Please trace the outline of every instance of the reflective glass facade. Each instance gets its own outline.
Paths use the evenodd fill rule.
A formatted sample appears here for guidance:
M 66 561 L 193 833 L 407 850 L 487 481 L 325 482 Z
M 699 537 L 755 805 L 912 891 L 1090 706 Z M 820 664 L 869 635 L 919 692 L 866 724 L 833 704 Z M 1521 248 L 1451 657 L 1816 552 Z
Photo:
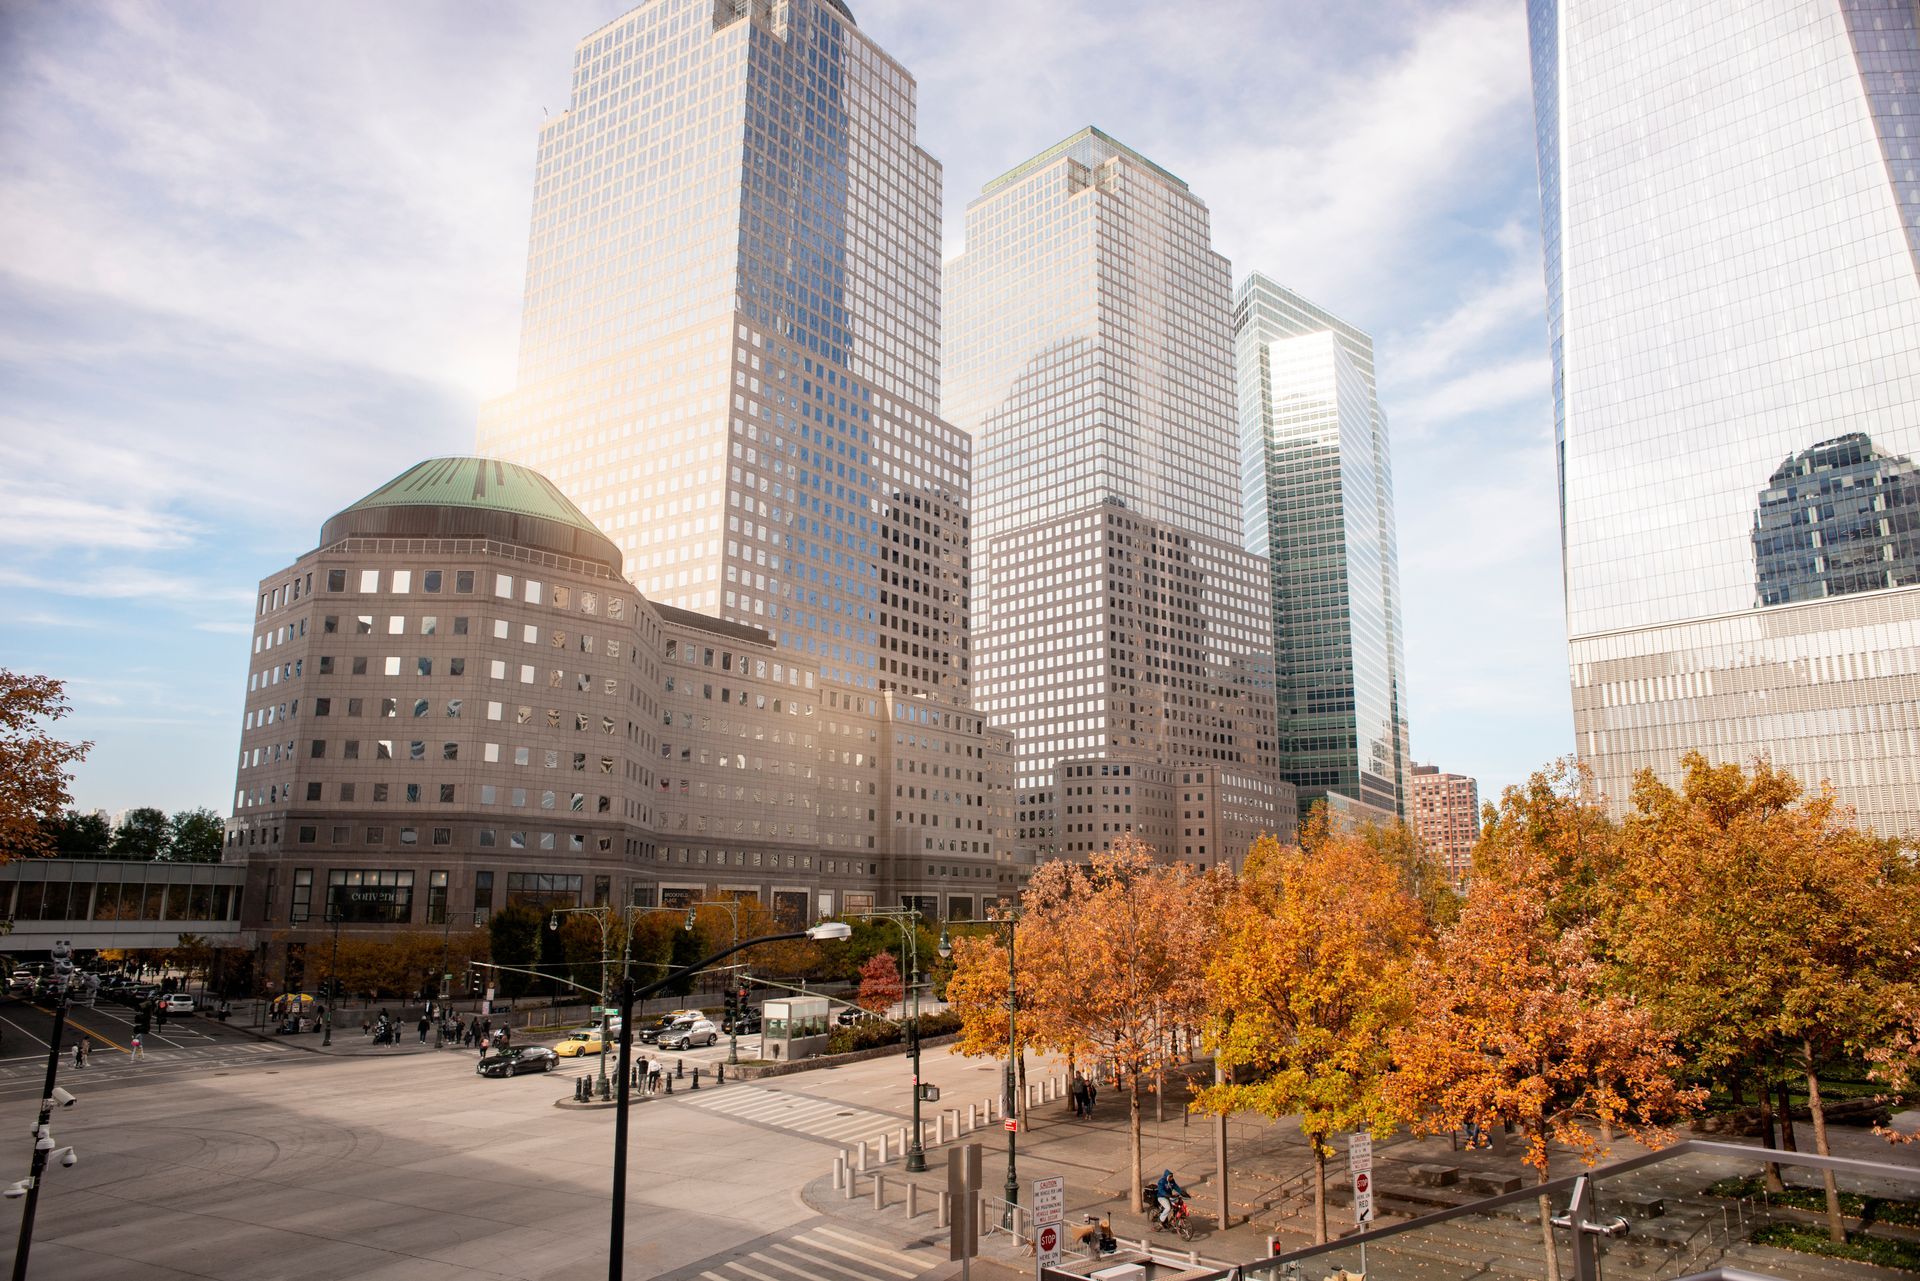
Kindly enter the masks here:
M 1901 584 L 1900 470 L 1920 447 L 1920 283 L 1914 251 L 1920 198 L 1910 125 L 1920 66 L 1912 5 L 1862 0 L 1777 0 L 1729 6 L 1668 5 L 1652 0 L 1531 0 L 1531 17 L 1577 747 L 1618 803 L 1643 765 L 1673 777 L 1679 753 L 1696 746 L 1726 759 L 1766 752 L 1811 785 L 1827 778 L 1881 830 L 1920 828 L 1920 691 L 1910 664 L 1920 591 Z M 1855 493 L 1809 494 L 1824 482 Z
M 967 250 L 951 263 L 946 413 L 976 439 L 976 551 L 984 584 L 977 620 L 980 710 L 1015 735 L 1020 834 L 1046 851 L 1082 856 L 1133 830 L 1170 855 L 1210 862 L 1239 857 L 1252 834 L 1292 819 L 1292 796 L 1275 778 L 1271 619 L 1266 563 L 1240 544 L 1227 262 L 1211 248 L 1208 209 L 1176 176 L 1096 130 L 1088 128 L 989 183 L 967 210 Z
M 543 126 L 538 150 L 518 389 L 482 410 L 482 449 L 540 467 L 622 548 L 626 573 L 653 600 L 764 628 L 836 685 L 865 693 L 872 712 L 888 691 L 962 708 L 971 678 L 967 637 L 970 440 L 939 419 L 940 166 L 916 144 L 915 82 L 832 0 L 651 0 L 580 42 L 569 109 Z
M 1255 273 L 1239 288 L 1234 315 L 1241 434 L 1242 510 L 1247 547 L 1271 561 L 1282 776 L 1295 785 L 1302 807 L 1336 793 L 1348 802 L 1339 812 L 1408 820 L 1410 793 L 1395 526 L 1387 426 L 1376 396 L 1372 338 L 1284 287 Z

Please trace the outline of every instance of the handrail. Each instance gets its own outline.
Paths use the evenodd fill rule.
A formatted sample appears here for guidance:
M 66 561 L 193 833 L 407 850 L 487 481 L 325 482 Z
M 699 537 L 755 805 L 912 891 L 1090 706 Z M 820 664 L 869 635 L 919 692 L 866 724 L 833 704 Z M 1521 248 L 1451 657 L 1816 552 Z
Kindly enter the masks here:
M 1571 1190 L 1583 1178 L 1593 1183 L 1685 1155 L 1701 1155 L 1815 1168 L 1866 1177 L 1897 1177 L 1920 1183 L 1920 1169 L 1859 1160 L 1744 1145 L 1688 1139 L 1657 1150 L 1511 1192 L 1441 1210 L 1406 1221 L 1239 1265 L 1243 1277 L 1250 1279 L 1272 1273 L 1290 1264 L 1323 1254 L 1373 1244 L 1406 1233 L 1492 1210 Z

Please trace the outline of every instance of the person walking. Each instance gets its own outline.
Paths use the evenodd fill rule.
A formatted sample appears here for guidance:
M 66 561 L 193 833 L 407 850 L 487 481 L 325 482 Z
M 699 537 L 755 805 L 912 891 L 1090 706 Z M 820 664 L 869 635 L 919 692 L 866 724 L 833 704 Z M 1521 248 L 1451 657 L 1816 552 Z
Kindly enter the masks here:
M 91 1061 L 91 1039 L 84 1039 L 81 1043 L 82 1054 L 81 1059 L 81 1067 L 89 1066 Z
M 1085 1102 L 1086 1084 L 1084 1079 L 1080 1073 L 1075 1072 L 1071 1080 L 1069 1088 L 1069 1098 L 1072 1114 L 1077 1118 L 1083 1118 L 1085 1114 Z
M 130 1047 L 130 1061 L 144 1061 L 142 1036 L 136 1034 L 131 1038 Z
M 430 1015 L 423 1012 L 417 1024 L 418 1039 L 420 1044 L 425 1045 L 432 1024 Z
M 85 1040 L 75 1041 L 73 1048 L 73 1066 L 77 1069 L 85 1067 L 84 1052 Z

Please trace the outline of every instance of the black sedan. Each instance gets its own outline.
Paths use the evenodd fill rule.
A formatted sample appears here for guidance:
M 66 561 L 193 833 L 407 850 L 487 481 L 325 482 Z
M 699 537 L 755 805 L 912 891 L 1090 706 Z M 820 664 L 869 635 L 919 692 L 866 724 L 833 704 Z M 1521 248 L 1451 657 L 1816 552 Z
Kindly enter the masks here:
M 758 1033 L 762 1030 L 762 1019 L 759 1010 L 751 1010 L 737 1015 L 727 1027 L 728 1032 L 738 1035 L 746 1035 Z
M 542 1073 L 550 1071 L 559 1065 L 560 1058 L 553 1050 L 538 1046 L 512 1048 L 481 1058 L 476 1065 L 476 1073 L 483 1076 L 498 1078 L 527 1073 Z

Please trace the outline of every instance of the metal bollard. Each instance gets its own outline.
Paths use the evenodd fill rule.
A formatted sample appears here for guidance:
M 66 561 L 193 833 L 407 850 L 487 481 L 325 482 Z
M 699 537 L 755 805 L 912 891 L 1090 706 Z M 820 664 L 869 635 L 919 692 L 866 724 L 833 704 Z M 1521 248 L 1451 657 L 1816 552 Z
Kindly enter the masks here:
M 879 1165 L 885 1165 L 889 1158 L 888 1154 L 889 1148 L 888 1135 L 884 1132 L 877 1136 L 878 1150 L 878 1161 Z
M 951 1193 L 942 1191 L 937 1194 L 936 1201 L 936 1227 L 946 1230 L 950 1225 L 951 1203 Z
M 716 1067 L 716 1077 L 715 1084 L 722 1085 L 725 1083 L 725 1064 L 723 1063 Z
M 883 1175 L 877 1172 L 873 1176 L 873 1209 L 882 1211 L 885 1207 L 885 1181 Z
M 951 1120 L 952 1140 L 957 1142 L 961 1136 L 960 1123 L 960 1117 L 958 1109 L 949 1109 L 943 1114 Z
M 599 1096 L 602 1101 L 611 1101 L 614 1095 L 615 1080 L 611 1077 L 606 1077 L 599 1082 Z
M 676 1075 L 684 1078 L 685 1074 L 685 1070 L 684 1059 L 676 1059 Z
M 833 1188 L 837 1191 L 842 1189 L 847 1173 L 847 1164 L 845 1155 L 836 1155 L 833 1176 Z
M 969 1133 L 977 1127 L 977 1118 L 976 1105 L 970 1103 L 967 1107 L 966 1120 L 966 1129 L 962 1133 Z
M 910 1181 L 907 1185 L 906 1200 L 906 1218 L 910 1221 L 918 1215 L 918 1184 Z
M 844 1189 L 844 1198 L 848 1200 L 854 1199 L 857 1194 L 856 1177 L 852 1172 L 849 1172 Z
M 868 1141 L 863 1139 L 859 1142 L 857 1157 L 858 1172 L 863 1174 L 867 1172 L 868 1166 Z
M 665 1093 L 670 1096 L 674 1091 L 674 1077 L 670 1074 L 664 1075 L 665 1087 Z
M 693 1073 L 691 1087 L 692 1090 L 696 1091 L 700 1089 L 700 1068 L 696 1066 Z
M 908 1127 L 902 1126 L 898 1130 L 899 1138 L 899 1147 L 903 1155 L 907 1152 L 909 1145 L 908 1135 L 909 1131 Z

